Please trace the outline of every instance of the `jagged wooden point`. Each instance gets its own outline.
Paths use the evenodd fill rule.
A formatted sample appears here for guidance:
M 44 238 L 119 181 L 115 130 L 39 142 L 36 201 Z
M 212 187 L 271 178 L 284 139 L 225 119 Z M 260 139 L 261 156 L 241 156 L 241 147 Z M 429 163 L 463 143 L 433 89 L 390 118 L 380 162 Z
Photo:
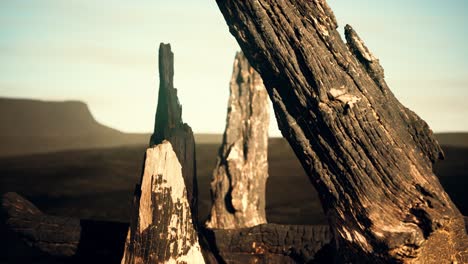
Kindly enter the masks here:
M 230 95 L 228 103 L 228 108 L 226 126 L 211 184 L 212 201 L 213 203 L 210 216 L 206 227 L 228 229 L 250 227 L 266 223 L 265 206 L 265 191 L 268 174 L 268 163 L 267 159 L 269 119 L 269 102 L 267 93 L 260 76 L 250 65 L 247 59 L 242 52 L 238 52 L 235 58 L 230 85 Z
M 141 187 L 141 193 L 139 201 L 139 208 L 136 223 L 132 222 L 122 263 L 204 263 L 198 239 L 198 234 L 192 222 L 190 206 L 188 202 L 185 184 L 182 175 L 182 169 L 170 142 L 164 140 L 162 143 L 147 150 Z
M 174 65 L 174 57 L 169 44 L 161 44 L 159 51 L 159 62 L 160 84 L 157 110 L 155 120 L 155 129 L 150 141 L 150 147 L 146 153 L 143 173 L 140 185 L 137 186 L 134 199 L 134 208 L 121 264 L 154 263 L 205 263 L 199 241 L 199 235 L 197 225 L 197 184 L 195 166 L 195 145 L 193 133 L 190 127 L 182 122 L 182 110 L 177 97 L 177 90 L 173 87 Z

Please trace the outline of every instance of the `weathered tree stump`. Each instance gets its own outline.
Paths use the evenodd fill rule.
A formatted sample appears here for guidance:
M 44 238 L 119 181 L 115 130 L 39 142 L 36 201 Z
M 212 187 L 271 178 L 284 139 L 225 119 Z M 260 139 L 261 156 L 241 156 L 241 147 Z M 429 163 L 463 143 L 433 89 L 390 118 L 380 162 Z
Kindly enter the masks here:
M 240 52 L 236 54 L 230 84 L 230 94 L 228 105 L 227 121 L 222 144 L 220 148 L 216 166 L 211 184 L 212 201 L 213 203 L 210 216 L 206 227 L 227 229 L 249 227 L 266 223 L 265 206 L 265 189 L 268 172 L 267 152 L 268 148 L 269 109 L 268 96 L 260 76 L 249 64 L 244 55 Z
M 122 263 L 205 263 L 202 255 L 197 232 L 192 222 L 190 206 L 188 202 L 186 189 L 182 174 L 181 166 L 170 142 L 165 141 L 160 144 L 147 150 L 139 202 L 139 209 L 136 223 L 132 222 Z
M 261 75 L 273 103 L 278 123 L 283 135 L 289 142 L 319 193 L 325 211 L 332 227 L 341 262 L 402 263 L 468 263 L 467 237 L 462 216 L 443 189 L 432 171 L 432 163 L 444 155 L 426 123 L 397 100 L 385 83 L 382 67 L 350 26 L 346 27 L 346 45 L 337 31 L 337 22 L 331 10 L 324 0 L 303 1 L 295 0 L 282 1 L 262 0 L 217 0 L 218 5 L 235 37 L 252 65 Z
M 197 223 L 197 184 L 195 166 L 195 150 L 193 134 L 190 127 L 182 122 L 181 116 L 182 112 L 177 96 L 177 91 L 173 86 L 173 77 L 174 73 L 173 56 L 169 45 L 160 44 L 159 56 L 160 87 L 156 114 L 155 127 L 146 155 L 141 183 L 136 189 L 134 200 L 134 209 L 125 248 L 122 264 L 147 263 L 205 263 L 199 242 Z

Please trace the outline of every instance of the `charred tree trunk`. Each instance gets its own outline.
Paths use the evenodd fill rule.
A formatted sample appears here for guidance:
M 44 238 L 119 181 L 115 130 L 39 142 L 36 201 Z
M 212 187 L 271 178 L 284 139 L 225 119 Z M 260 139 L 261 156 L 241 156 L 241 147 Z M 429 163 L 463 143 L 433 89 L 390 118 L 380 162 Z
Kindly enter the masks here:
M 235 57 L 233 73 L 230 83 L 230 94 L 228 105 L 227 122 L 222 144 L 220 148 L 216 167 L 213 173 L 213 179 L 211 183 L 212 203 L 213 201 L 210 218 L 207 223 L 208 228 L 216 228 L 227 229 L 249 227 L 266 223 L 265 208 L 265 188 L 268 175 L 267 150 L 268 146 L 269 110 L 268 96 L 260 76 L 249 64 L 244 55 L 239 52 Z
M 278 123 L 283 135 L 289 142 L 319 193 L 325 211 L 334 234 L 342 262 L 402 263 L 433 263 L 468 262 L 467 239 L 462 216 L 443 189 L 432 171 L 432 163 L 444 155 L 426 123 L 399 102 L 388 88 L 379 62 L 369 51 L 350 26 L 345 27 L 347 44 L 343 42 L 337 30 L 337 22 L 331 10 L 324 0 L 302 1 L 296 0 L 280 1 L 264 0 L 226 1 L 216 0 L 228 24 L 231 32 L 236 38 L 249 61 L 261 75 L 273 103 Z
M 147 151 L 141 183 L 137 188 L 134 200 L 134 209 L 125 248 L 122 264 L 145 263 L 204 263 L 199 242 L 197 228 L 197 184 L 195 172 L 195 151 L 193 134 L 190 127 L 182 122 L 181 114 L 182 110 L 177 97 L 177 92 L 173 85 L 173 54 L 170 49 L 170 45 L 160 44 L 159 56 L 160 86 L 154 133 L 151 138 L 150 147 Z

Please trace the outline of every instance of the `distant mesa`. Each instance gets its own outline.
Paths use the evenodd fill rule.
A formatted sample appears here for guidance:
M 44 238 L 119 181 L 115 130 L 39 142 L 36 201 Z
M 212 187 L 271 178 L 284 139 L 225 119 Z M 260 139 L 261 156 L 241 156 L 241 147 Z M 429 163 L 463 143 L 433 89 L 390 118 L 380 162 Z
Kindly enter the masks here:
M 68 101 L 60 102 L 23 99 L 0 98 L 0 157 L 24 155 L 70 150 L 105 148 L 139 145 L 145 145 L 149 143 L 150 134 L 125 133 L 98 123 L 92 115 L 88 107 L 84 102 L 76 101 Z M 442 145 L 453 147 L 468 147 L 468 133 L 443 133 L 435 135 Z M 222 140 L 222 134 L 195 134 L 196 144 L 220 144 Z
M 149 134 L 127 134 L 101 124 L 94 119 L 88 107 L 85 103 L 77 101 L 71 101 L 57 102 L 21 99 L 0 98 L 0 121 L 2 128 L 0 131 L 0 156 L 6 156 L 39 153 L 75 149 L 85 149 L 115 147 L 120 146 L 142 144 L 146 144 L 149 138 Z
M 450 132 L 448 133 L 439 133 L 435 134 L 436 139 L 438 140 L 441 145 L 453 147 L 464 147 L 464 148 L 468 147 L 468 132 Z
M 0 98 L 0 157 L 24 155 L 71 150 L 106 148 L 120 147 L 136 145 L 147 145 L 150 138 L 150 133 L 125 133 L 98 123 L 92 115 L 88 107 L 84 102 L 76 101 L 65 101 L 61 102 L 24 99 Z M 222 134 L 196 134 L 195 138 L 197 143 L 206 144 L 221 144 Z
M 78 101 L 69 101 L 57 102 L 22 99 L 14 99 L 0 98 L 0 122 L 5 125 L 0 132 L 2 136 L 42 137 L 78 137 L 90 135 L 118 133 L 118 131 L 100 124 L 94 119 L 85 103 Z

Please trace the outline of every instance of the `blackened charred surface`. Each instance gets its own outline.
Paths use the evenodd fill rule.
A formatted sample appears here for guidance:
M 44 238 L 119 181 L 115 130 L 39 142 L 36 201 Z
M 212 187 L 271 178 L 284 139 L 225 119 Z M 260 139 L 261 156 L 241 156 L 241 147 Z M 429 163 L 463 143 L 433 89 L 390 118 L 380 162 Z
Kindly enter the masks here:
M 172 53 L 170 44 L 161 43 L 159 49 L 159 73 L 160 83 L 158 97 L 158 101 L 156 113 L 154 132 L 151 138 L 150 146 L 156 145 L 161 143 L 171 135 L 171 130 L 177 128 L 183 124 L 182 119 L 182 109 L 177 96 L 177 89 L 175 89 L 173 84 L 174 72 L 174 54 Z
M 78 249 L 78 245 L 80 240 L 81 228 L 79 219 L 50 216 L 43 213 L 27 200 L 15 193 L 5 193 L 2 198 L 3 220 L 10 231 L 16 234 L 31 248 L 37 249 L 41 253 L 59 257 L 60 256 L 67 257 L 75 255 Z
M 193 223 L 198 223 L 197 201 L 198 197 L 198 190 L 196 168 L 195 141 L 191 127 L 182 121 L 182 108 L 177 95 L 177 90 L 174 86 L 174 55 L 169 44 L 161 43 L 159 49 L 159 72 L 160 82 L 157 107 L 156 111 L 154 132 L 151 137 L 150 143 L 150 147 L 161 143 L 165 140 L 170 141 L 182 167 L 182 173 L 187 189 L 187 194 L 192 210 Z
M 137 237 L 135 241 L 132 245 L 132 249 L 135 253 L 132 257 L 135 259 L 140 259 L 145 263 L 163 263 L 176 258 L 181 254 L 186 256 L 191 246 L 197 243 L 197 233 L 182 225 L 178 226 L 171 226 L 171 219 L 175 217 L 183 222 L 189 208 L 183 206 L 185 205 L 179 201 L 174 204 L 171 198 L 171 188 L 164 188 L 156 193 L 152 193 L 151 201 L 154 206 L 152 220 L 152 224 L 143 230 L 137 229 Z M 162 175 L 157 175 L 154 184 L 161 185 L 165 184 Z M 182 237 L 171 235 L 172 231 L 174 234 L 180 231 L 189 233 L 189 237 Z M 174 251 L 172 248 L 180 249 L 180 251 Z
M 2 238 L 2 249 L 6 249 L 6 254 L 0 256 L 0 261 L 6 260 L 16 263 L 120 263 L 126 234 L 128 229 L 128 223 L 104 222 L 66 217 L 53 216 L 44 214 L 26 199 L 15 193 L 7 193 L 2 196 L 0 231 Z
M 273 103 L 279 126 L 284 137 L 288 140 L 319 193 L 343 261 L 366 262 L 364 261 L 437 263 L 454 260 L 459 262 L 468 261 L 467 239 L 462 216 L 443 189 L 432 171 L 432 163 L 444 156 L 426 123 L 397 100 L 384 81 L 383 68 L 351 27 L 347 27 L 348 46 L 341 40 L 334 15 L 324 0 L 304 1 L 292 0 L 282 1 L 260 0 L 234 1 L 216 1 L 233 34 L 252 65 L 261 74 Z M 433 197 L 427 197 L 415 188 L 416 184 L 431 192 Z
M 78 244 L 76 253 L 71 256 L 65 256 L 66 251 L 57 253 L 42 250 L 37 244 L 24 242 L 30 241 L 31 237 L 27 238 L 22 232 L 36 235 L 38 241 L 43 235 L 35 222 L 39 219 L 51 217 L 47 215 L 37 218 L 41 214 L 39 210 L 27 200 L 16 194 L 11 193 L 2 197 L 2 228 L 5 223 L 11 228 L 6 232 L 1 228 L 3 240 L 9 240 L 6 245 L 9 249 L 7 259 L 28 263 L 33 259 L 39 263 L 101 263 L 120 263 L 128 227 L 128 223 L 105 222 L 77 219 L 68 222 L 69 225 L 63 225 L 54 231 L 60 236 L 72 239 L 63 244 Z M 210 249 L 217 259 L 207 263 L 303 263 L 307 260 L 311 263 L 333 263 L 333 258 L 336 254 L 332 241 L 331 232 L 327 226 L 295 226 L 269 224 L 250 228 L 231 230 L 212 230 L 204 229 L 200 230 L 211 244 L 218 246 Z M 76 236 L 63 236 L 63 233 L 81 229 L 80 234 Z M 15 229 L 14 223 L 20 220 L 25 228 Z M 387 244 L 382 244 L 382 251 L 386 249 Z M 465 216 L 465 224 L 468 225 L 468 218 Z M 360 254 L 351 250 L 351 254 Z M 250 246 L 255 242 L 255 248 Z M 79 237 L 79 241 L 74 240 Z M 26 226 L 29 222 L 30 226 Z
M 182 109 L 177 96 L 177 90 L 173 87 L 174 65 L 174 57 L 169 44 L 161 44 L 159 51 L 159 66 L 160 84 L 158 102 L 155 120 L 155 128 L 145 160 L 144 171 L 141 178 L 141 195 L 135 195 L 135 209 L 126 245 L 126 249 L 122 263 L 140 263 L 155 262 L 162 263 L 172 261 L 179 263 L 187 262 L 187 258 L 192 258 L 196 261 L 203 262 L 198 236 L 198 206 L 197 202 L 198 190 L 196 174 L 195 147 L 195 141 L 191 128 L 182 121 Z M 209 251 L 203 250 L 207 259 L 211 258 Z M 202 244 L 208 249 L 208 245 Z M 200 236 L 200 241 L 204 241 Z
M 296 261 L 292 258 L 288 256 L 275 254 L 259 254 L 245 253 L 233 252 L 235 253 L 226 254 L 225 259 L 226 263 L 233 264 L 290 264 L 303 263 L 299 261 Z
M 199 234 L 192 221 L 191 210 L 187 197 L 187 193 L 180 164 L 170 142 L 164 140 L 163 143 L 147 150 L 144 172 L 142 177 L 141 192 L 138 198 L 139 209 L 131 224 L 130 233 L 127 238 L 124 255 L 122 259 L 122 263 L 134 264 L 139 263 L 185 263 L 191 259 L 198 263 L 204 263 L 198 238 Z
M 229 230 L 217 229 L 212 230 L 213 234 L 213 238 L 216 242 L 218 252 L 227 263 L 305 263 L 309 262 L 314 263 L 330 263 L 333 254 L 330 249 L 332 241 L 332 234 L 328 226 L 295 226 L 271 224 L 265 224 L 253 227 Z

